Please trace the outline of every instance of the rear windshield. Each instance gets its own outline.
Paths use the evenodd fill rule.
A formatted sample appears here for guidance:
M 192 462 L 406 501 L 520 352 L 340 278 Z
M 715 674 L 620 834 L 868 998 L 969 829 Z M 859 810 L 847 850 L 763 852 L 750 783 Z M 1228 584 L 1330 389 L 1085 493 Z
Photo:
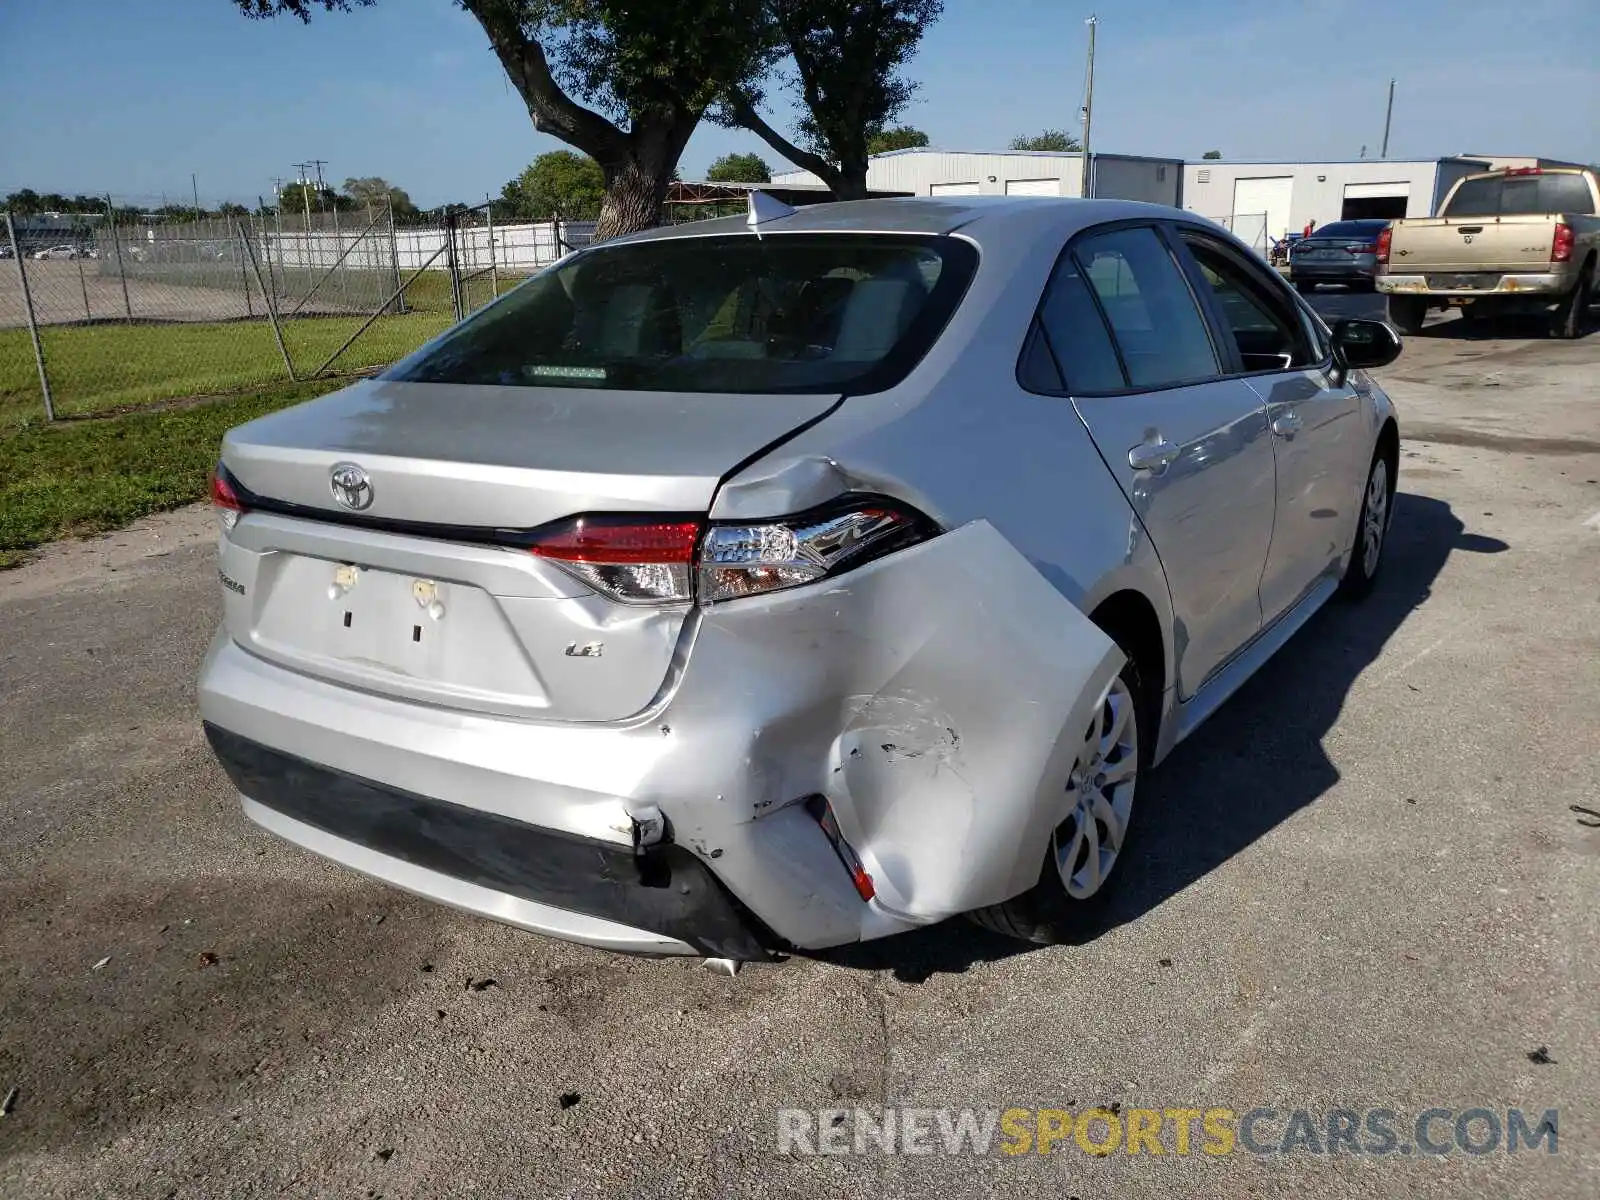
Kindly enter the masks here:
M 1594 205 L 1586 179 L 1580 174 L 1548 174 L 1495 176 L 1467 180 L 1462 183 L 1442 215 L 1451 217 L 1557 213 L 1593 215 Z
M 1342 221 L 1319 227 L 1313 231 L 1312 237 L 1318 239 L 1341 239 L 1372 240 L 1389 222 L 1375 219 Z
M 421 382 L 704 392 L 806 393 L 871 392 L 896 384 L 924 356 L 958 304 L 977 263 L 972 244 L 949 237 L 804 233 L 673 238 L 592 249 L 545 271 L 386 373 L 387 378 Z

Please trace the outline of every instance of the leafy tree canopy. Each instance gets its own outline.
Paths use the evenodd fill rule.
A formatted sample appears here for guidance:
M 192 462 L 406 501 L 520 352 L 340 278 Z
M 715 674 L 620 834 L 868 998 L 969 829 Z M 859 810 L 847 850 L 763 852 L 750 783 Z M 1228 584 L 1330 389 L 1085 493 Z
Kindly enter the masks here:
M 706 174 L 706 180 L 714 182 L 734 182 L 765 183 L 771 181 L 771 169 L 764 159 L 754 153 L 732 153 L 723 156 L 712 163 Z
M 595 219 L 600 212 L 605 191 L 605 179 L 600 165 L 590 157 L 559 149 L 540 155 L 518 176 L 503 187 L 502 198 L 514 216 L 545 221 L 557 216 L 569 219 Z
M 929 145 L 928 135 L 922 131 L 910 126 L 900 126 L 892 128 L 884 129 L 869 136 L 867 144 L 868 154 L 873 156 L 897 150 L 925 147 Z
M 393 186 L 381 177 L 364 177 L 360 178 L 347 178 L 342 185 L 342 193 L 351 200 L 356 207 L 365 208 L 387 205 L 392 208 L 396 219 L 405 219 L 417 215 L 417 208 L 403 189 Z
M 1220 160 L 1223 156 L 1222 151 L 1218 149 L 1213 149 L 1205 152 L 1202 156 L 1203 160 Z
M 757 74 L 727 90 L 717 119 L 752 130 L 780 155 L 819 176 L 840 200 L 865 196 L 869 137 L 884 130 L 913 98 L 917 85 L 902 74 L 927 28 L 942 15 L 942 0 L 767 0 L 766 43 Z M 793 137 L 782 134 L 760 112 L 773 88 L 790 92 L 801 103 Z
M 1059 129 L 1047 129 L 1036 135 L 1015 137 L 1009 144 L 1009 149 L 1017 151 L 1037 151 L 1076 152 L 1082 149 L 1081 144 L 1077 138 Z

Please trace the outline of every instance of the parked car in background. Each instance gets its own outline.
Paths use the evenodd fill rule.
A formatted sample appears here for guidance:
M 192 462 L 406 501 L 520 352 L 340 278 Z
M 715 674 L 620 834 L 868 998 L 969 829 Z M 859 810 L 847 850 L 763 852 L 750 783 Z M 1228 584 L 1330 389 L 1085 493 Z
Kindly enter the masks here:
M 1594 169 L 1520 168 L 1472 175 L 1459 180 L 1445 199 L 1436 217 L 1396 220 L 1379 240 L 1377 289 L 1387 294 L 1390 319 L 1402 332 L 1418 332 L 1431 308 L 1459 307 L 1464 318 L 1517 313 L 1546 314 L 1555 337 L 1579 337 L 1591 313 L 1600 244 L 1600 181 Z
M 68 244 L 61 244 L 42 249 L 33 253 L 31 257 L 37 260 L 71 260 L 80 257 L 80 251 L 76 246 Z
M 1378 270 L 1377 247 L 1379 236 L 1389 223 L 1387 219 L 1355 219 L 1334 222 L 1316 229 L 1309 238 L 1303 238 L 1294 244 L 1289 254 L 1289 278 L 1301 293 L 1310 293 L 1319 284 L 1336 284 L 1371 291 Z
M 15 253 L 12 247 L 8 244 L 0 244 L 0 259 L 11 259 L 15 257 Z
M 619 238 L 573 254 L 374 379 L 231 430 L 213 480 L 224 618 L 199 678 L 201 719 L 251 819 L 286 839 L 405 889 L 524 928 L 616 950 L 743 959 L 878 938 L 964 913 L 1005 934 L 1047 943 L 1081 936 L 1108 916 L 1109 880 L 1141 868 L 1122 852 L 1147 774 L 1336 593 L 1366 594 L 1381 564 L 1399 464 L 1399 428 L 1387 395 L 1362 369 L 1393 361 L 1401 343 L 1383 321 L 1324 322 L 1245 244 L 1195 214 L 1136 202 L 995 197 L 785 206 L 757 193 L 749 219 L 712 220 Z

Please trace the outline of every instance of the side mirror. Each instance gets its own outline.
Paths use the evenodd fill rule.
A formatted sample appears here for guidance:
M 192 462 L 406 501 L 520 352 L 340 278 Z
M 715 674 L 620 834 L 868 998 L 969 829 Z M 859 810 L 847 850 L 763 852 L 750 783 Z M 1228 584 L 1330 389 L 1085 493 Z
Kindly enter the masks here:
M 1402 342 L 1399 334 L 1384 321 L 1364 319 L 1340 319 L 1331 327 L 1332 346 L 1336 363 L 1347 369 L 1372 369 L 1388 365 L 1397 359 L 1402 349 Z

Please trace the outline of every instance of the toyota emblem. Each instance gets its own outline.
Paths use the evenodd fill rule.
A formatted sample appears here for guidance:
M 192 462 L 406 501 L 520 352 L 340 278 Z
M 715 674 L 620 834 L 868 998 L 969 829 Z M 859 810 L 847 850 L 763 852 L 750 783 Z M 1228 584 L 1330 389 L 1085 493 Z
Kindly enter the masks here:
M 342 462 L 333 466 L 330 473 L 330 489 L 336 501 L 346 508 L 359 511 L 369 508 L 373 500 L 373 488 L 366 471 L 356 463 Z

